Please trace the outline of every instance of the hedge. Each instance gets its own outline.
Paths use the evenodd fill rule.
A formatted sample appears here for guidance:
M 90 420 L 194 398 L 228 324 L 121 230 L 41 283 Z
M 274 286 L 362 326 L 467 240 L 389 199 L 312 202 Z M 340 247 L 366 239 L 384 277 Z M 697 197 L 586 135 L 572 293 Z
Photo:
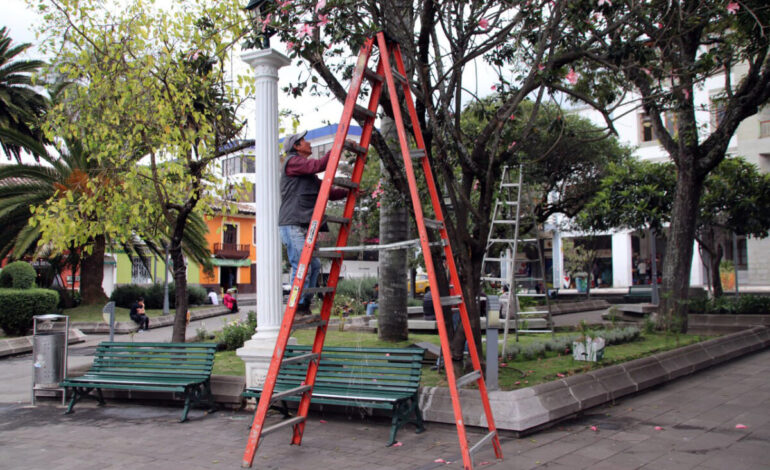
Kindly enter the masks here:
M 0 287 L 4 288 L 23 289 L 29 289 L 35 287 L 36 271 L 29 263 L 22 261 L 15 261 L 5 266 L 0 273 Z
M 163 308 L 164 288 L 163 284 L 156 283 L 149 285 L 145 285 L 129 284 L 116 287 L 109 298 L 114 301 L 118 307 L 129 308 L 139 297 L 143 297 L 145 301 L 145 307 L 148 309 L 159 309 Z M 205 289 L 196 285 L 187 285 L 188 305 L 203 305 L 207 296 Z M 170 282 L 168 287 L 169 295 L 169 308 L 174 309 L 176 300 L 175 293 L 175 284 Z
M 26 334 L 33 324 L 33 316 L 54 313 L 59 299 L 58 293 L 54 290 L 34 288 L 36 289 L 0 289 L 0 326 L 8 335 L 19 336 Z

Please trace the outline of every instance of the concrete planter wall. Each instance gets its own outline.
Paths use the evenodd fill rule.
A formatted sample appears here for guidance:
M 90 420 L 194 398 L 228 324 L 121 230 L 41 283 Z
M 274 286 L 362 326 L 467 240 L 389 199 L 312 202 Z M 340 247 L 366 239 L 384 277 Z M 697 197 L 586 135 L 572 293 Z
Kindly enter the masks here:
M 756 327 L 751 329 L 647 357 L 519 390 L 490 392 L 490 400 L 497 428 L 521 432 L 530 432 L 614 399 L 640 391 L 728 360 L 738 356 L 770 346 L 770 330 L 766 327 Z M 426 420 L 453 424 L 454 420 L 449 389 L 441 387 L 426 387 L 421 390 L 420 407 Z M 460 390 L 464 423 L 475 426 L 486 426 L 486 421 L 478 392 L 474 390 Z
M 688 314 L 688 333 L 706 335 L 719 335 L 749 329 L 758 326 L 765 326 L 770 327 L 770 315 L 743 315 L 721 314 Z

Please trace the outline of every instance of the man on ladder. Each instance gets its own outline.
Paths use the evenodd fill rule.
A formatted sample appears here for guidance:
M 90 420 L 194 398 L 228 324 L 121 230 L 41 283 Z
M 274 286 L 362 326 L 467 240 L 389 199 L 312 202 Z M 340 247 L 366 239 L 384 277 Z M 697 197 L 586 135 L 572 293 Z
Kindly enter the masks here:
M 330 156 L 329 151 L 320 159 L 309 158 L 312 153 L 311 145 L 305 138 L 307 131 L 288 136 L 283 143 L 286 153 L 282 162 L 280 185 L 281 203 L 279 213 L 279 228 L 281 239 L 287 250 L 287 255 L 292 267 L 291 280 L 295 277 L 298 264 L 321 185 L 321 181 L 315 174 L 325 170 Z M 298 318 L 297 322 L 309 322 L 313 320 L 311 309 L 312 293 L 308 293 L 308 288 L 316 287 L 322 264 L 317 257 L 313 257 L 310 264 L 310 270 L 303 288 L 304 294 L 300 300 L 297 312 L 303 318 Z M 341 188 L 332 188 L 328 199 L 335 200 L 344 199 L 348 194 L 348 190 Z M 329 231 L 324 224 L 320 231 Z

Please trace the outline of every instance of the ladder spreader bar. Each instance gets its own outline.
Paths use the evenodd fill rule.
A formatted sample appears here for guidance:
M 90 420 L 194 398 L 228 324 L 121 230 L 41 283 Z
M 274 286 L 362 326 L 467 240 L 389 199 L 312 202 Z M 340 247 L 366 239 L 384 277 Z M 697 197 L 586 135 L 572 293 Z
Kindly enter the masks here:
M 372 119 L 376 118 L 376 113 L 364 107 L 359 105 L 355 105 L 353 112 L 353 116 L 357 119 L 362 121 L 366 119 Z
M 330 215 L 326 215 L 324 220 L 327 222 L 332 223 L 346 224 L 350 222 L 350 218 L 343 217 L 339 216 Z
M 333 184 L 336 186 L 348 188 L 353 189 L 357 189 L 360 185 L 349 178 L 335 177 L 333 180 Z
M 281 400 L 286 397 L 300 395 L 312 389 L 312 387 L 308 385 L 304 385 L 297 387 L 273 394 L 271 398 L 271 404 Z
M 356 142 L 352 140 L 345 140 L 343 144 L 343 149 L 362 155 L 367 153 L 367 149 Z
M 315 360 L 318 358 L 318 354 L 312 352 L 304 354 L 282 359 L 281 365 L 293 363 L 301 362 L 307 359 L 310 360 Z
M 469 451 L 470 454 L 473 455 L 481 449 L 485 445 L 491 441 L 497 434 L 497 431 L 493 431 L 484 436 L 484 437 L 471 447 Z
M 462 296 L 457 295 L 455 296 L 450 296 L 440 297 L 441 305 L 442 306 L 454 306 L 462 304 Z
M 477 380 L 481 377 L 481 370 L 475 370 L 461 377 L 456 380 L 456 388 L 459 389 L 465 385 L 469 383 L 473 382 Z
M 323 294 L 332 292 L 336 291 L 334 287 L 311 287 L 313 288 L 308 288 L 304 289 L 304 292 L 310 294 L 314 294 L 319 293 Z
M 301 416 L 290 418 L 268 427 L 262 429 L 261 435 L 265 436 L 285 427 L 292 426 L 304 422 L 306 418 Z
M 364 77 L 369 80 L 373 82 L 383 82 L 386 78 L 382 75 L 378 74 L 374 71 L 367 67 L 367 68 L 364 69 Z

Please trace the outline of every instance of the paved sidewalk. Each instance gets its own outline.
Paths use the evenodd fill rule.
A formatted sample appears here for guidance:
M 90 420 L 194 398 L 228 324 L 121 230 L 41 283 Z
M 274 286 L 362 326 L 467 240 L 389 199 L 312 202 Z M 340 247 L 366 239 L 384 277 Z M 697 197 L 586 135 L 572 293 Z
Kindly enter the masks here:
M 519 439 L 506 435 L 502 438 L 505 461 L 497 462 L 489 449 L 478 457 L 476 468 L 527 469 L 538 467 L 553 469 L 728 469 L 732 470 L 768 468 L 770 430 L 770 350 L 766 350 L 678 380 L 633 397 L 621 399 L 612 406 L 601 406 L 582 417 L 567 421 L 560 426 Z M 64 416 L 56 401 L 47 401 L 35 408 L 9 402 L 4 392 L 0 397 L 0 469 L 186 469 L 239 469 L 252 413 L 221 411 L 208 416 L 199 410 L 192 411 L 190 423 L 177 423 L 179 407 L 161 407 L 114 401 L 102 408 L 87 400 L 71 415 Z M 389 426 L 388 420 L 313 413 L 310 417 L 302 446 L 288 446 L 289 431 L 267 436 L 257 454 L 254 468 L 275 470 L 378 469 L 424 470 L 442 468 L 461 468 L 455 427 L 428 423 L 426 432 L 416 435 L 411 427 L 399 431 L 400 447 L 385 448 Z M 746 429 L 735 429 L 738 424 L 746 425 Z M 453 462 L 444 465 L 435 459 Z M 481 436 L 473 433 L 473 442 Z

